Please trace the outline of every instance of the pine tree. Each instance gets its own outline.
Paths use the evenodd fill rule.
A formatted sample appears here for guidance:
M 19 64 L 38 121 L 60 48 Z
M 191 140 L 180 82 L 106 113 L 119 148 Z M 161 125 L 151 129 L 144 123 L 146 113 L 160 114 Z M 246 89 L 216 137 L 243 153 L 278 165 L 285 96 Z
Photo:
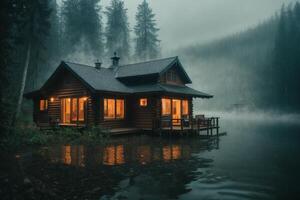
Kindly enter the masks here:
M 146 0 L 145 0 L 138 6 L 138 10 L 136 16 L 136 24 L 134 28 L 135 33 L 136 35 L 135 54 L 138 59 L 142 59 L 143 60 L 151 58 L 155 58 L 158 56 L 159 52 L 159 43 L 158 36 L 157 32 L 160 30 L 157 28 L 156 22 L 154 18 L 156 14 L 153 14 L 152 10 Z
M 22 33 L 22 39 L 26 47 L 24 68 L 23 68 L 21 84 L 19 93 L 18 98 L 17 107 L 13 117 L 11 125 L 13 126 L 17 119 L 20 112 L 23 99 L 23 95 L 26 83 L 28 68 L 32 57 L 32 53 L 34 50 L 38 50 L 40 46 L 43 46 L 42 42 L 44 37 L 49 33 L 50 26 L 49 17 L 50 19 L 51 10 L 49 6 L 49 1 L 41 0 L 19 0 L 17 6 L 18 6 L 19 22 L 19 27 Z
M 107 24 L 106 25 L 105 33 L 107 52 L 108 55 L 113 55 L 113 52 L 117 52 L 122 58 L 122 60 L 128 61 L 129 59 L 130 46 L 129 43 L 129 26 L 127 14 L 127 10 L 124 6 L 124 2 L 121 0 L 112 0 L 110 6 L 106 7 Z
M 0 22 L 1 26 L 0 31 L 0 116 L 1 120 L 0 127 L 1 132 L 0 137 L 0 142 L 3 141 L 3 137 L 7 136 L 6 134 L 8 129 L 9 123 L 9 113 L 8 115 L 9 110 L 7 104 L 7 95 L 5 91 L 8 86 L 8 72 L 7 70 L 12 60 L 11 53 L 12 46 L 10 41 L 12 37 L 11 34 L 12 25 L 14 20 L 13 15 L 14 11 L 13 4 L 16 2 L 9 0 L 2 0 L 0 3 Z M 0 149 L 1 147 L 1 142 L 0 143 Z
M 101 8 L 99 4 L 100 0 L 64 0 L 62 8 L 62 13 L 64 20 L 64 40 L 66 44 L 64 50 L 68 54 L 74 52 L 79 45 L 84 48 L 83 52 L 91 52 L 97 57 L 102 56 L 104 49 L 103 47 L 102 24 Z

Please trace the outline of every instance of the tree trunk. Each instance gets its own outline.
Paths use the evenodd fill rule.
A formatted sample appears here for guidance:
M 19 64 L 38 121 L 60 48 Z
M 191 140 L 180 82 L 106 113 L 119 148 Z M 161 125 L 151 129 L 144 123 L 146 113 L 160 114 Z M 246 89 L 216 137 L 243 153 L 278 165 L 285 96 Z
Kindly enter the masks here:
M 22 78 L 21 86 L 19 95 L 18 100 L 17 107 L 13 117 L 12 120 L 11 126 L 13 127 L 15 124 L 17 120 L 20 113 L 23 99 L 23 95 L 26 83 L 27 73 L 30 60 L 31 52 L 31 41 L 29 41 L 27 49 L 26 59 L 24 68 Z

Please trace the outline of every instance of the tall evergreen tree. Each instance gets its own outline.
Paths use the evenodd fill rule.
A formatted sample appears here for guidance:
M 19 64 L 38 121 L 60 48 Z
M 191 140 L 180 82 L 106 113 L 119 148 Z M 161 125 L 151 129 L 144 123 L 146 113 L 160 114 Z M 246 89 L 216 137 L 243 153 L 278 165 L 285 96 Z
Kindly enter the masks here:
M 98 57 L 102 55 L 104 50 L 103 45 L 102 27 L 102 23 L 101 8 L 99 4 L 100 0 L 65 0 L 63 3 L 62 12 L 64 24 L 64 39 L 66 43 L 64 50 L 67 54 L 73 52 L 79 46 L 85 48 L 82 50 L 89 52 L 91 50 L 94 56 Z
M 138 59 L 142 59 L 143 60 L 151 58 L 155 58 L 158 56 L 159 52 L 159 43 L 157 31 L 158 33 L 159 29 L 157 27 L 155 19 L 154 20 L 155 15 L 150 7 L 146 0 L 144 0 L 138 7 L 137 13 L 136 16 L 136 24 L 134 28 L 135 33 L 136 35 L 135 54 Z
M 23 95 L 26 83 L 28 69 L 31 59 L 33 56 L 32 54 L 33 50 L 38 50 L 40 45 L 42 46 L 43 37 L 49 33 L 50 26 L 49 17 L 50 19 L 51 10 L 49 6 L 49 1 L 41 0 L 20 0 L 16 6 L 18 6 L 19 22 L 19 27 L 22 32 L 22 39 L 26 48 L 25 56 L 25 61 L 23 70 L 22 75 L 21 83 L 19 92 L 18 97 L 17 107 L 12 120 L 12 126 L 16 121 L 20 112 L 23 99 Z
M 12 46 L 10 41 L 12 37 L 11 35 L 12 31 L 11 32 L 13 21 L 13 12 L 14 14 L 13 4 L 16 2 L 9 0 L 2 0 L 0 3 L 0 25 L 1 23 L 0 30 L 0 116 L 1 120 L 0 127 L 1 132 L 0 137 L 0 141 L 2 141 L 2 138 L 7 135 L 5 134 L 7 130 L 9 123 L 9 119 L 7 101 L 7 96 L 5 91 L 8 86 L 8 71 L 7 71 L 9 63 L 11 62 L 11 52 Z M 0 147 L 1 149 L 1 144 Z
M 117 52 L 122 58 L 122 60 L 129 60 L 129 52 L 130 47 L 129 40 L 129 26 L 127 14 L 127 10 L 124 5 L 124 2 L 121 0 L 112 0 L 110 6 L 106 7 L 107 24 L 106 25 L 105 33 L 107 52 L 108 55 L 113 55 L 113 52 Z

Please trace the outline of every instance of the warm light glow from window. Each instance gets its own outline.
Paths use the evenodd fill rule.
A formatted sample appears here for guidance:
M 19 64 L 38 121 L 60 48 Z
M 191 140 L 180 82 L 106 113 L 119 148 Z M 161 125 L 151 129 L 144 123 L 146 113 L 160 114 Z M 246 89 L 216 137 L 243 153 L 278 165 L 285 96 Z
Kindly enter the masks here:
M 172 154 L 170 146 L 164 146 L 162 150 L 163 155 L 163 159 L 164 161 L 168 161 L 172 159 L 172 155 L 170 154 Z
M 104 119 L 123 119 L 125 116 L 125 112 L 124 99 L 104 99 Z
M 140 106 L 142 107 L 146 107 L 147 105 L 147 98 L 141 98 L 140 101 Z
M 50 102 L 54 102 L 54 97 L 51 97 L 50 100 Z
M 119 145 L 117 146 L 109 146 L 104 148 L 103 163 L 105 165 L 118 165 L 123 164 L 125 163 L 124 154 L 124 147 L 123 145 Z
M 65 98 L 63 99 L 62 100 L 62 104 L 61 102 L 62 108 L 61 106 L 62 112 L 62 122 L 65 123 L 70 123 L 71 121 L 71 103 L 70 98 Z
M 170 115 L 171 113 L 171 101 L 172 100 L 163 98 L 162 101 L 162 115 Z
M 173 146 L 172 147 L 172 158 L 173 160 L 178 159 L 182 158 L 181 157 L 181 147 L 179 145 L 175 145 Z
M 62 123 L 66 123 L 67 124 L 72 122 L 74 123 L 81 122 L 85 121 L 85 98 L 87 97 L 82 97 L 80 98 L 65 98 L 61 99 L 61 119 Z
M 124 117 L 124 100 L 118 99 L 116 101 L 116 118 L 121 119 L 125 118 Z
M 189 100 L 182 100 L 182 115 L 188 115 L 189 114 L 188 101 Z
M 78 116 L 78 121 L 84 121 L 85 117 L 85 111 L 84 113 L 85 107 L 85 102 L 87 98 L 85 97 L 81 98 L 79 98 L 78 113 L 79 111 Z
M 48 101 L 46 100 L 40 100 L 40 111 L 46 111 L 48 108 Z
M 77 121 L 78 112 L 77 99 L 78 98 L 73 98 L 72 101 L 72 112 L 71 117 L 72 115 L 72 121 Z
M 115 99 L 104 99 L 104 118 L 107 119 L 114 119 L 115 117 Z
M 63 161 L 64 164 L 70 165 L 72 160 L 71 155 L 71 146 L 69 145 L 65 146 L 64 146 L 63 150 L 64 154 Z

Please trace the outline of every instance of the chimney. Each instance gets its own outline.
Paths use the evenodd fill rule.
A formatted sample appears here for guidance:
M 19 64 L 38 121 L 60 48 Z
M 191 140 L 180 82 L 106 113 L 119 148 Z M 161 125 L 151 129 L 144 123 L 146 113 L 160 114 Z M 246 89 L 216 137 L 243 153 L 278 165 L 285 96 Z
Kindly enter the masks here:
M 114 68 L 118 66 L 119 64 L 120 57 L 118 57 L 116 52 L 114 52 L 114 56 L 112 58 L 111 56 L 112 63 L 112 67 L 114 67 Z
M 101 64 L 102 64 L 98 59 L 95 63 L 95 68 L 99 70 L 101 69 Z

